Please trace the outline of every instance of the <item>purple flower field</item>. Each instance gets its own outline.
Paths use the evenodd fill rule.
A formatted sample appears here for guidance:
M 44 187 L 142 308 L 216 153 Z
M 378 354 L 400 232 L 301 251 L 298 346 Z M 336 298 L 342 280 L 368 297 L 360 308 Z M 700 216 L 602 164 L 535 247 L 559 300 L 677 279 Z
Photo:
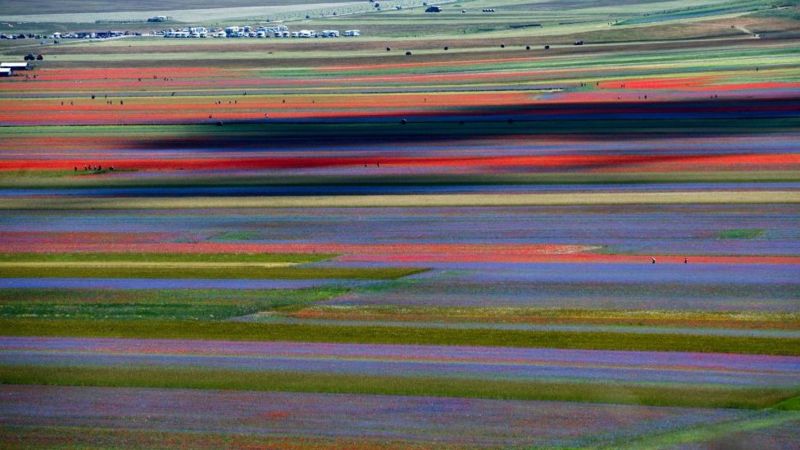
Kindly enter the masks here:
M 146 236 L 150 233 L 168 233 L 172 242 L 230 241 L 223 232 L 232 230 L 247 231 L 246 243 L 340 244 L 413 243 L 504 244 L 568 244 L 602 246 L 615 253 L 694 255 L 797 255 L 800 251 L 800 213 L 794 205 L 765 204 L 751 206 L 711 205 L 562 206 L 495 208 L 349 208 L 344 210 L 327 208 L 259 210 L 184 210 L 167 213 L 161 210 L 113 211 L 63 211 L 55 215 L 49 212 L 0 211 L 0 232 L 88 233 L 109 231 Z M 756 239 L 722 239 L 719 234 L 729 229 L 764 229 L 764 234 Z
M 112 429 L 194 432 L 264 436 L 294 436 L 332 438 L 350 437 L 370 441 L 380 440 L 448 446 L 485 447 L 530 446 L 543 445 L 565 447 L 608 445 L 619 439 L 628 439 L 690 427 L 746 419 L 754 413 L 740 410 L 718 410 L 616 405 L 594 405 L 552 402 L 526 402 L 420 397 L 205 391 L 196 390 L 14 386 L 0 386 L 0 424 L 6 432 L 14 427 L 53 425 L 80 427 L 90 434 L 95 430 Z
M 739 266 L 707 265 L 591 264 L 505 264 L 483 263 L 438 263 L 438 270 L 419 275 L 381 290 L 357 291 L 326 303 L 332 305 L 351 306 L 368 305 L 467 307 L 504 306 L 541 308 L 700 311 L 768 311 L 797 312 L 800 307 L 800 286 L 797 269 L 794 265 L 754 265 L 746 264 Z
M 705 385 L 792 387 L 800 383 L 800 357 L 690 353 L 599 351 L 541 349 L 527 349 L 346 344 L 325 344 L 269 342 L 260 343 L 201 341 L 15 338 L 0 338 L 0 365 L 20 366 L 117 367 L 185 367 L 253 371 L 308 372 L 346 374 L 466 378 L 529 380 L 636 382 Z

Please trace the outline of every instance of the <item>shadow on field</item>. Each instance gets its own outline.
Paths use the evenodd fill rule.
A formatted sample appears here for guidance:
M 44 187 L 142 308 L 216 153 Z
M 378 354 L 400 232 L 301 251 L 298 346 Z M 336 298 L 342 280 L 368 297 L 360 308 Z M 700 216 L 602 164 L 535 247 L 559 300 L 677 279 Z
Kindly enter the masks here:
M 208 149 L 217 150 L 273 147 L 288 150 L 299 148 L 306 150 L 327 149 L 336 146 L 365 145 L 386 146 L 388 151 L 394 145 L 443 141 L 454 142 L 481 139 L 496 139 L 540 136 L 572 138 L 581 137 L 595 141 L 623 141 L 646 138 L 650 139 L 774 134 L 797 130 L 800 125 L 800 94 L 796 97 L 698 100 L 686 101 L 622 101 L 614 103 L 580 103 L 536 104 L 513 106 L 479 106 L 463 108 L 448 108 L 437 111 L 412 114 L 389 114 L 377 116 L 350 114 L 339 117 L 296 119 L 273 119 L 233 121 L 214 121 L 196 123 L 183 134 L 177 133 L 155 138 L 137 136 L 134 140 L 139 147 L 151 149 Z

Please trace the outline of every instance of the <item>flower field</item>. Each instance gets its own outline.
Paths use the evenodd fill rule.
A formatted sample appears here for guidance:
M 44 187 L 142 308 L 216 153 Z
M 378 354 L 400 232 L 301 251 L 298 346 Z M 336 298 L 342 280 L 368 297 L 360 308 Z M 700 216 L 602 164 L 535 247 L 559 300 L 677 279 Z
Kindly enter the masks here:
M 307 442 L 312 446 L 356 446 L 365 448 L 414 446 L 477 447 L 531 444 L 529 434 L 536 429 L 536 444 L 565 446 L 614 444 L 618 439 L 630 438 L 687 427 L 739 420 L 745 421 L 754 413 L 732 410 L 721 410 L 639 407 L 623 405 L 577 405 L 573 403 L 552 403 L 411 397 L 273 393 L 113 388 L 38 388 L 19 386 L 3 388 L 6 399 L 2 413 L 15 416 L 16 420 L 5 427 L 5 431 L 26 430 L 26 424 L 40 424 L 43 416 L 70 429 L 96 425 L 101 419 L 107 429 L 128 428 L 125 436 L 131 444 L 153 442 L 147 433 L 173 433 L 174 428 L 187 430 L 171 438 L 194 446 L 206 442 L 213 446 L 215 441 L 241 445 L 284 446 L 281 434 L 317 436 Z M 30 436 L 32 443 L 55 444 L 103 439 L 103 428 L 82 437 L 37 432 Z M 169 423 L 147 425 L 148 418 L 171 416 Z M 40 400 L 49 406 L 45 410 L 30 409 L 27 404 Z M 316 417 L 319 410 L 328 411 L 332 419 L 320 422 Z M 124 437 L 110 435 L 107 442 L 115 442 Z M 231 441 L 222 437 L 235 430 L 236 434 Z M 371 417 L 367 424 L 360 423 L 362 417 Z M 197 431 L 210 434 L 200 438 Z M 88 409 L 95 413 L 77 414 Z M 98 402 L 103 405 L 101 410 L 95 409 Z M 177 415 L 173 405 L 180 405 Z
M 107 40 L 0 40 L 0 58 L 16 61 L 31 50 L 44 55 L 34 68 L 0 79 L 0 448 L 713 448 L 798 448 L 800 439 L 800 60 L 796 1 L 532 2 L 482 0 L 443 5 L 440 14 L 426 14 L 416 5 L 284 19 L 289 26 L 363 30 L 359 39 L 167 39 L 139 35 Z M 13 22 L 16 32 L 49 33 L 77 25 L 44 21 Z M 178 10 L 184 0 L 168 0 L 177 17 L 208 17 L 214 10 Z M 228 25 L 234 10 L 255 4 L 240 0 L 208 26 Z M 296 14 L 304 4 L 257 6 Z M 110 9 L 86 3 L 88 14 L 111 14 Z M 66 11 L 46 5 L 55 20 Z

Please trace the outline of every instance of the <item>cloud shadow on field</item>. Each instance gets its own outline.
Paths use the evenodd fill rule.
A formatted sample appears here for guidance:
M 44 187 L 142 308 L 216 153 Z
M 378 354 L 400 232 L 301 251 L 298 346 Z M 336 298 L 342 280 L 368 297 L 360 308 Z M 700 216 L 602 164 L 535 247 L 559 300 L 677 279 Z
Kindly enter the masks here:
M 443 141 L 453 142 L 495 138 L 540 136 L 573 138 L 582 137 L 596 141 L 626 141 L 636 139 L 681 138 L 705 136 L 764 135 L 796 131 L 800 125 L 800 96 L 789 98 L 771 98 L 675 101 L 623 101 L 612 103 L 581 103 L 535 104 L 512 106 L 478 106 L 462 108 L 450 108 L 413 114 L 360 115 L 351 113 L 340 117 L 219 121 L 215 120 L 190 124 L 192 129 L 184 134 L 178 133 L 155 138 L 140 135 L 131 139 L 136 147 L 155 150 L 206 149 L 224 151 L 227 147 L 242 150 L 247 148 L 292 150 L 297 149 L 308 150 L 357 145 L 386 146 L 388 151 L 395 145 Z

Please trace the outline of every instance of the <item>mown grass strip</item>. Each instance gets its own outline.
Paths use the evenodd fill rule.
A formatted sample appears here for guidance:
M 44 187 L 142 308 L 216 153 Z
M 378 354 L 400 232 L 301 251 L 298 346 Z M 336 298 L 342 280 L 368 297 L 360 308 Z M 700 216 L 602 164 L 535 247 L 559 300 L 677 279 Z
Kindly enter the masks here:
M 249 341 L 288 341 L 378 344 L 454 345 L 543 348 L 648 351 L 661 351 L 785 355 L 800 356 L 800 338 L 668 334 L 646 335 L 636 333 L 485 329 L 460 329 L 384 326 L 355 326 L 308 324 L 276 324 L 232 322 L 204 322 L 155 320 L 147 321 L 129 321 L 81 319 L 0 319 L 0 336 L 63 336 L 88 337 L 206 339 Z
M 683 192 L 570 193 L 504 194 L 441 194 L 419 195 L 367 195 L 333 196 L 267 197 L 199 197 L 125 198 L 75 197 L 59 199 L 49 198 L 8 198 L 0 200 L 0 210 L 113 210 L 136 209 L 186 209 L 209 208 L 294 208 L 329 207 L 333 208 L 364 207 L 477 207 L 555 205 L 618 205 L 641 204 L 752 204 L 775 203 L 800 203 L 800 191 L 689 191 Z
M 574 324 L 716 328 L 783 330 L 800 329 L 800 313 L 752 311 L 682 311 L 658 310 L 555 309 L 524 307 L 457 307 L 377 305 L 344 306 L 338 305 L 316 305 L 293 313 L 291 317 L 301 319 L 374 321 L 403 321 L 413 325 L 420 322 L 518 324 Z M 4 292 L 0 290 L 0 301 Z
M 300 267 L 296 266 L 282 267 L 233 266 L 203 267 L 192 266 L 176 267 L 172 265 L 159 265 L 145 266 L 99 265 L 89 268 L 78 265 L 62 265 L 55 263 L 48 265 L 16 265 L 8 263 L 0 266 L 0 278 L 131 278 L 154 279 L 284 279 L 288 280 L 307 279 L 340 279 L 377 280 L 394 279 L 422 272 L 427 269 L 388 267 L 365 268 L 343 267 Z
M 798 388 L 739 388 L 636 384 L 553 382 L 470 379 L 399 376 L 372 376 L 293 372 L 248 372 L 208 369 L 133 367 L 108 368 L 88 367 L 46 367 L 5 365 L 0 367 L 0 382 L 4 384 L 20 384 L 76 386 L 175 388 L 333 393 L 424 396 L 500 399 L 568 401 L 598 403 L 617 403 L 637 405 L 756 409 L 768 407 L 798 394 Z

